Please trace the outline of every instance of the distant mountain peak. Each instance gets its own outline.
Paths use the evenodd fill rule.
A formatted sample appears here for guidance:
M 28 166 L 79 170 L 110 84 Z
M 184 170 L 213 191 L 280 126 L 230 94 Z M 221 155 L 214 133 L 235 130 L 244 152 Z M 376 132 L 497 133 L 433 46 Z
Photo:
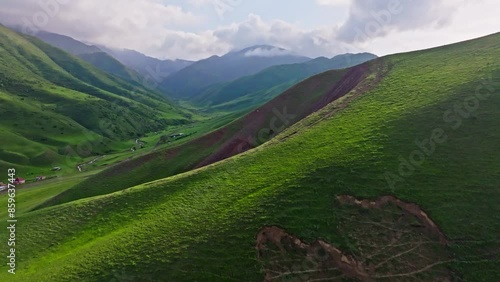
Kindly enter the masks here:
M 262 45 L 256 45 L 245 48 L 239 51 L 240 52 L 246 52 L 255 50 L 259 49 L 264 50 L 271 50 L 276 49 L 285 51 L 287 49 L 285 49 L 278 47 L 270 45 L 260 44 Z
M 46 31 L 40 30 L 34 36 L 54 46 L 64 50 L 74 55 L 88 54 L 97 53 L 102 51 L 99 47 L 82 42 L 75 39 L 69 36 L 54 33 Z
M 268 57 L 285 56 L 294 55 L 291 51 L 278 47 L 270 45 L 253 45 L 255 46 L 248 47 L 241 50 L 231 52 L 227 55 L 233 55 L 249 57 Z

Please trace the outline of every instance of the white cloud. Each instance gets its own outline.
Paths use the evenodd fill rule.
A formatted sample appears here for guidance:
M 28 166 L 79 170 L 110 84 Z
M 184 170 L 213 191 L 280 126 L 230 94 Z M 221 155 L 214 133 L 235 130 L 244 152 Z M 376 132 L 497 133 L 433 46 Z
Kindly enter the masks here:
M 289 50 L 295 53 L 301 54 L 312 57 L 323 55 L 332 56 L 343 51 L 342 44 L 336 41 L 335 36 L 335 28 L 328 27 L 311 30 L 305 30 L 286 22 L 280 20 L 264 21 L 259 15 L 250 14 L 246 20 L 237 24 L 234 24 L 217 29 L 213 33 L 220 41 L 228 43 L 236 49 L 240 49 L 257 44 L 262 44 L 271 45 Z
M 212 7 L 219 18 L 219 19 L 223 19 L 225 14 L 226 14 L 232 11 L 241 4 L 243 0 L 188 0 L 187 2 L 193 6 L 199 8 L 205 6 L 210 6 Z
M 351 2 L 351 0 L 316 0 L 316 2 L 318 5 L 329 6 L 337 7 L 340 6 L 348 6 Z
M 221 55 L 232 50 L 262 44 L 271 45 L 286 49 L 292 52 L 312 57 L 319 56 L 332 56 L 340 53 L 366 51 L 383 54 L 441 44 L 447 37 L 447 43 L 483 34 L 485 30 L 494 30 L 498 25 L 496 13 L 500 6 L 495 0 L 418 0 L 317 0 L 311 4 L 341 7 L 350 13 L 348 19 L 342 25 L 328 25 L 306 28 L 279 19 L 280 11 L 276 10 L 275 17 L 263 17 L 251 13 L 237 22 L 221 26 L 210 26 L 204 27 L 206 15 L 197 15 L 179 6 L 164 4 L 166 0 L 42 0 L 17 0 L 4 2 L 0 10 L 0 18 L 2 22 L 9 24 L 31 23 L 31 27 L 37 25 L 46 30 L 71 36 L 83 41 L 106 45 L 110 47 L 133 49 L 155 57 L 164 58 L 201 59 L 214 55 Z M 401 12 L 391 16 L 389 22 L 384 16 L 390 1 L 399 1 L 403 7 Z M 218 3 L 233 4 L 241 0 L 189 0 L 190 5 L 213 5 Z M 357 30 L 366 31 L 368 26 L 374 31 L 366 37 L 357 37 Z M 419 34 L 415 39 L 411 39 L 410 33 Z M 379 28 L 373 29 L 372 21 L 378 24 Z M 425 40 L 425 34 L 429 34 L 429 40 Z M 462 31 L 467 31 L 467 35 L 461 35 Z M 43 6 L 39 3 L 50 3 Z M 197 30 L 192 32 L 186 30 Z
M 389 54 L 436 47 L 471 39 L 499 32 L 498 10 L 500 9 L 500 3 L 496 0 L 492 0 L 462 1 L 458 3 L 454 0 L 446 0 L 447 4 L 455 3 L 455 13 L 450 24 L 439 29 L 415 29 L 391 33 L 391 35 L 386 37 L 380 37 L 360 45 L 365 49 L 369 49 L 379 55 L 385 55 Z
M 38 30 L 45 30 L 71 36 L 77 39 L 107 45 L 111 47 L 125 47 L 133 49 L 147 50 L 153 46 L 158 46 L 163 44 L 162 38 L 169 34 L 169 30 L 181 30 L 186 27 L 199 23 L 199 18 L 177 6 L 165 5 L 159 0 L 122 0 L 118 2 L 113 0 L 89 0 L 81 1 L 59 0 L 48 0 L 44 1 L 34 0 L 20 0 L 5 2 L 0 10 L 0 19 L 6 24 L 21 24 L 28 33 Z M 179 31 L 181 35 L 186 33 Z
M 254 49 L 249 51 L 244 54 L 244 56 L 249 57 L 273 57 L 290 55 L 292 53 L 288 50 L 277 48 L 256 48 Z
M 455 6 L 447 5 L 448 1 L 440 0 L 352 0 L 350 8 L 349 17 L 339 30 L 338 38 L 343 41 L 350 42 L 361 42 L 370 40 L 379 37 L 383 37 L 392 31 L 401 31 L 425 28 L 429 27 L 433 28 L 442 27 L 450 23 L 454 11 L 459 3 L 455 2 Z

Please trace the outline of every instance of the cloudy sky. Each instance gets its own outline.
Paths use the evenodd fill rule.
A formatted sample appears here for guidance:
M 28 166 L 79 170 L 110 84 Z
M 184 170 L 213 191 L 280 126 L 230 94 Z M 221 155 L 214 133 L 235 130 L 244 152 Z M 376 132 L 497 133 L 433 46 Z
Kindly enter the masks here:
M 83 41 L 106 45 L 110 47 L 134 49 L 154 57 L 169 59 L 178 58 L 196 60 L 259 44 L 270 44 L 312 57 L 323 56 L 329 57 L 341 53 L 367 51 L 383 55 L 433 47 L 482 36 L 500 31 L 498 16 L 500 1 L 496 0 L 118 0 L 0 0 L 0 22 L 9 25 L 22 25 L 28 33 L 40 29 L 67 35 Z

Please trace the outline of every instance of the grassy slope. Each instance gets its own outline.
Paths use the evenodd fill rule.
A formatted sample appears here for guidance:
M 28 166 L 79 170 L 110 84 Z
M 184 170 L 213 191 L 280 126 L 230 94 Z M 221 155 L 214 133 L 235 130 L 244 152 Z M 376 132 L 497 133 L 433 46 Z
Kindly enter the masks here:
M 295 115 L 286 126 L 289 126 L 310 114 L 318 102 L 332 88 L 332 84 L 339 80 L 347 73 L 343 70 L 326 72 L 303 82 L 290 89 L 274 100 L 229 124 L 219 128 L 213 128 L 213 131 L 199 138 L 176 147 L 154 152 L 127 162 L 122 163 L 110 168 L 78 185 L 45 203 L 41 206 L 47 206 L 59 204 L 83 198 L 106 194 L 121 190 L 147 182 L 167 177 L 188 171 L 198 166 L 212 163 L 218 160 L 211 157 L 225 151 L 226 155 L 218 159 L 225 158 L 257 146 L 267 140 L 267 135 L 262 139 L 257 138 L 262 129 L 269 128 L 271 120 L 276 119 L 275 109 L 282 113 L 285 108 L 287 113 Z M 284 124 L 277 119 L 276 126 L 280 127 Z
M 83 90 L 92 95 L 101 96 L 105 100 L 112 101 L 116 100 L 109 96 L 109 94 L 119 95 L 124 100 L 128 102 L 136 101 L 150 108 L 135 108 L 134 112 L 141 112 L 141 110 L 149 111 L 153 110 L 156 115 L 171 119 L 185 119 L 186 114 L 163 98 L 162 94 L 153 92 L 149 89 L 137 85 L 134 81 L 130 82 L 107 74 L 95 68 L 87 63 L 37 39 L 33 38 L 28 38 L 30 42 L 42 51 L 53 61 L 74 77 L 71 81 L 60 81 L 59 77 L 44 73 L 44 77 L 54 83 L 66 82 L 66 87 L 75 90 Z M 101 89 L 107 92 L 107 96 L 92 90 L 79 84 L 74 78 Z
M 1 119 L 0 124 L 1 156 L 0 169 L 4 170 L 8 167 L 15 165 L 23 174 L 44 172 L 50 165 L 71 166 L 82 156 L 77 154 L 66 162 L 65 153 L 65 146 L 70 145 L 77 152 L 77 145 L 87 142 L 92 143 L 92 154 L 101 154 L 113 150 L 113 142 L 135 137 L 139 134 L 160 129 L 167 125 L 187 121 L 188 117 L 158 94 L 139 86 L 134 86 L 123 80 L 106 74 L 96 69 L 87 63 L 39 40 L 28 36 L 23 36 L 0 26 L 0 110 Z
M 88 45 L 66 36 L 42 31 L 35 34 L 36 37 L 53 46 L 79 57 L 103 71 L 121 78 L 133 83 L 140 84 L 143 79 L 142 76 L 129 69 L 112 57 L 95 46 Z
M 122 64 L 120 62 L 104 52 L 97 52 L 95 53 L 77 55 L 82 59 L 100 69 L 108 73 L 124 79 L 128 81 L 133 82 L 139 84 L 145 79 L 142 76 L 129 69 Z
M 279 138 L 251 152 L 206 168 L 109 195 L 54 207 L 27 214 L 18 219 L 18 275 L 9 277 L 3 265 L 0 278 L 15 281 L 107 281 L 116 278 L 147 281 L 263 281 L 254 247 L 256 233 L 263 225 L 276 224 L 305 240 L 321 238 L 340 247 L 356 248 L 337 227 L 339 221 L 333 199 L 340 194 L 351 194 L 358 197 L 374 197 L 384 194 L 394 194 L 407 201 L 418 203 L 441 228 L 452 242 L 450 248 L 455 260 L 448 266 L 464 281 L 499 281 L 498 256 L 499 215 L 500 157 L 498 150 L 500 107 L 500 34 L 481 39 L 427 51 L 391 56 L 376 62 L 391 70 L 378 86 L 351 103 L 333 117 L 321 117 L 336 108 L 334 104 L 296 125 L 281 136 L 289 139 L 280 143 Z M 448 137 L 415 173 L 390 190 L 384 178 L 384 172 L 397 170 L 399 156 L 407 156 L 416 149 L 415 138 L 427 139 L 436 127 L 442 127 Z M 474 94 L 475 88 L 492 75 L 492 94 L 456 131 L 443 121 L 443 113 Z
M 18 208 L 16 211 L 18 215 L 21 215 L 28 212 L 44 201 L 70 188 L 80 182 L 85 178 L 96 172 L 89 173 L 79 174 L 67 177 L 60 177 L 31 184 L 26 184 L 17 192 L 16 197 Z M 7 191 L 3 191 L 0 195 L 0 205 L 7 206 L 8 195 Z M 0 209 L 0 218 L 3 222 L 8 219 L 8 213 L 7 209 Z

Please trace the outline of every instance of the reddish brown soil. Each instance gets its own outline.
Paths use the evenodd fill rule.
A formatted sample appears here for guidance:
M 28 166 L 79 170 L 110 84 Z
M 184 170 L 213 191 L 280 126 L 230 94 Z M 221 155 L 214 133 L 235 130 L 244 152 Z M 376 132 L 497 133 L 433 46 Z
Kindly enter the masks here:
M 339 104 L 332 110 L 328 112 L 320 119 L 316 121 L 313 125 L 318 123 L 334 115 L 347 107 L 351 102 L 372 89 L 379 84 L 379 83 L 385 76 L 389 71 L 390 67 L 382 62 L 374 66 L 372 66 L 373 70 L 372 71 L 375 75 L 374 79 L 366 79 L 362 81 L 356 86 L 355 91 L 352 95 L 343 101 Z
M 332 89 L 317 102 L 311 109 L 311 113 L 318 111 L 337 99 L 341 98 L 351 91 L 363 81 L 370 72 L 369 64 L 363 64 L 356 67 L 350 69 L 342 79 L 332 87 Z
M 146 163 L 154 159 L 158 155 L 154 154 L 149 154 L 133 159 L 129 160 L 125 160 L 99 173 L 100 176 L 105 177 L 118 176 L 122 176 L 124 172 L 125 173 L 134 169 L 137 167 L 141 166 L 141 164 Z
M 372 281 L 364 267 L 357 262 L 353 257 L 346 254 L 340 250 L 323 241 L 319 240 L 311 244 L 305 243 L 298 238 L 289 234 L 279 227 L 272 226 L 270 227 L 264 227 L 258 234 L 256 247 L 259 260 L 263 260 L 269 250 L 267 246 L 271 244 L 278 247 L 279 251 L 283 256 L 287 256 L 289 251 L 304 253 L 306 257 L 312 258 L 316 256 L 319 249 L 327 253 L 321 255 L 322 259 L 318 259 L 316 263 L 322 263 L 317 269 L 327 269 L 333 267 L 337 268 L 347 277 L 356 279 L 360 281 Z M 275 281 L 280 278 L 276 276 L 283 273 L 274 273 L 269 270 L 266 273 L 265 281 Z
M 170 176 L 174 173 L 178 173 L 205 166 L 228 158 L 256 147 L 278 134 L 282 130 L 292 125 L 325 106 L 355 89 L 357 93 L 366 88 L 364 79 L 373 72 L 377 70 L 378 65 L 384 65 L 382 60 L 363 64 L 346 71 L 328 71 L 298 84 L 274 99 L 240 119 L 224 127 L 199 138 L 170 149 L 152 153 L 133 159 L 124 161 L 111 167 L 99 174 L 99 181 L 109 183 L 119 190 L 127 187 L 117 187 L 118 183 L 114 179 L 138 169 L 138 174 L 142 175 L 141 183 L 156 180 L 159 176 L 164 177 Z M 150 175 L 149 171 L 140 171 L 144 164 L 152 162 L 161 162 L 176 163 L 181 158 L 186 158 L 188 153 L 192 156 L 195 162 L 164 173 L 158 172 Z M 285 112 L 292 116 L 286 119 L 286 124 L 279 116 Z M 273 130 L 270 121 L 274 121 L 275 128 L 280 130 Z
M 259 133 L 261 130 L 274 136 L 280 132 L 269 132 L 271 118 L 276 117 L 275 112 L 277 111 L 281 113 L 286 109 L 287 113 L 294 115 L 294 118 L 290 119 L 286 127 L 288 127 L 303 119 L 309 115 L 321 109 L 332 102 L 344 96 L 358 86 L 371 72 L 370 65 L 366 63 L 361 65 L 351 68 L 340 80 L 333 84 L 330 90 L 315 100 L 311 100 L 306 103 L 298 94 L 308 95 L 306 93 L 313 93 L 318 85 L 314 85 L 309 82 L 308 88 L 304 89 L 294 89 L 288 91 L 256 110 L 244 117 L 239 124 L 242 128 L 233 135 L 215 152 L 196 165 L 196 169 L 228 158 L 256 147 L 267 140 L 259 140 Z M 283 124 L 278 120 L 278 124 Z

